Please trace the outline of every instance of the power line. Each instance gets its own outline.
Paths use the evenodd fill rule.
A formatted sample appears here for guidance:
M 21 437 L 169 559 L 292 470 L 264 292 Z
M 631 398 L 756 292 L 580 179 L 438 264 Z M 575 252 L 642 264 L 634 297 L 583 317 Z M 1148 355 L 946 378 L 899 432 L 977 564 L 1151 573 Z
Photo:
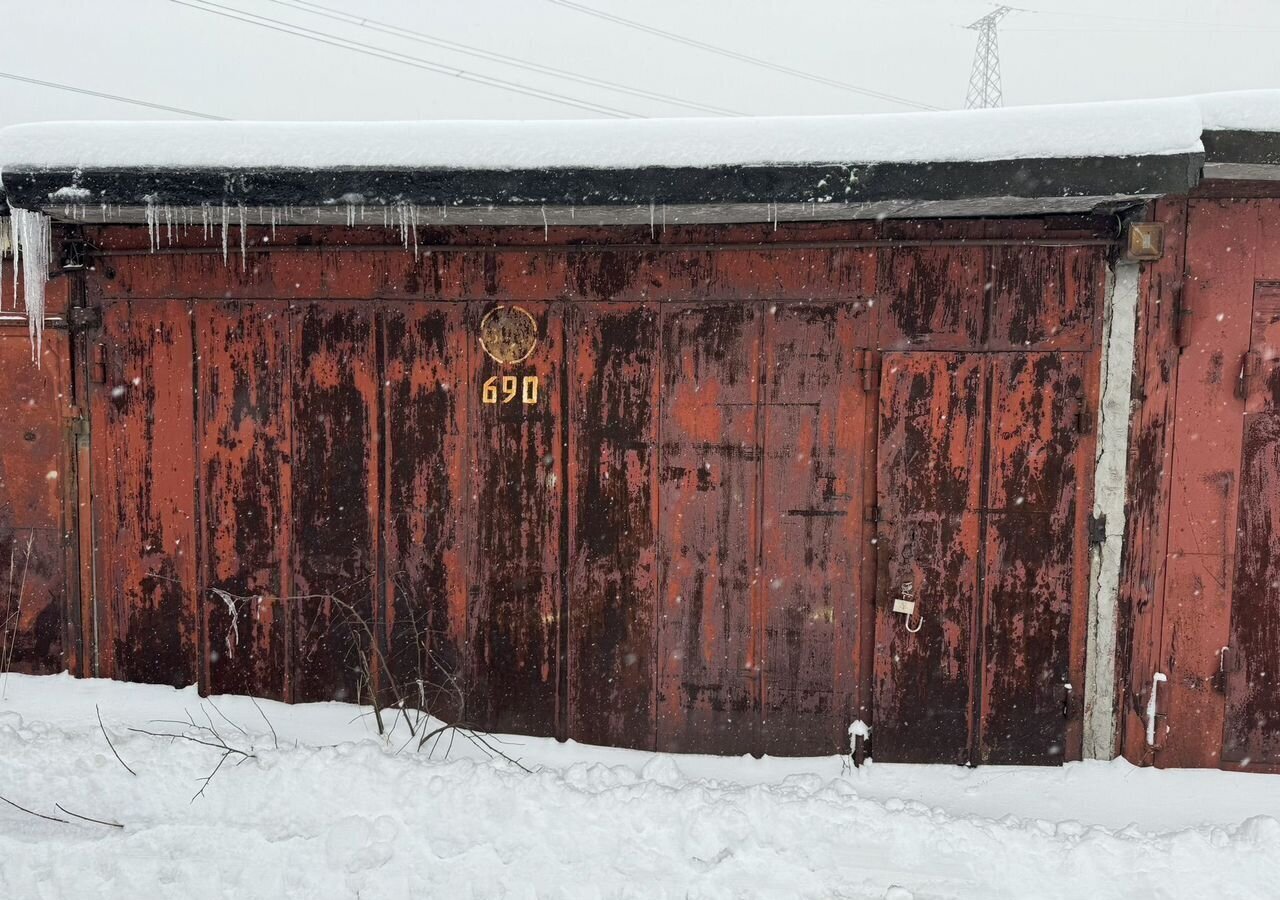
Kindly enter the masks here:
M 577 12 L 589 15 L 685 45 L 759 67 L 789 75 L 861 95 L 923 110 L 937 110 L 937 107 L 893 95 L 864 88 L 855 85 L 796 69 L 698 40 L 608 13 L 568 0 L 547 0 L 552 3 Z
M 609 90 L 719 115 L 741 116 L 740 112 L 588 76 L 433 36 L 422 32 L 348 13 L 306 0 L 269 0 L 278 5 L 299 9 L 328 18 L 371 30 L 464 54 L 471 55 L 503 64 Z
M 208 114 L 193 110 L 165 105 L 62 83 L 48 81 L 6 72 L 0 72 L 0 78 L 39 86 L 128 104 L 151 109 L 175 113 L 207 120 L 228 121 L 226 117 Z
M 587 101 L 446 65 L 308 28 L 213 3 L 208 0 L 170 0 L 172 2 L 189 8 L 355 52 L 476 83 L 618 118 L 636 118 L 636 114 L 623 110 Z
M 1149 17 L 1145 18 L 1139 17 L 1069 11 L 1035 10 L 1027 9 L 1022 11 L 1051 16 L 1081 19 L 1089 19 L 1128 22 L 1150 26 L 1182 25 L 1194 27 L 1211 28 L 1239 28 L 1245 30 L 1253 30 L 1249 25 L 1231 25 L 1218 22 L 1199 22 L 1183 20 L 1155 20 Z
M 1064 26 L 1055 27 L 1049 26 L 1002 29 L 1007 33 L 1074 33 L 1097 34 L 1103 33 L 1142 34 L 1164 33 L 1179 34 L 1203 34 L 1208 33 L 1242 35 L 1257 33 L 1280 33 L 1280 28 L 1234 27 L 1230 26 L 1212 27 L 1189 26 L 1183 27 L 1167 27 L 1162 25 L 1154 27 L 1143 27 L 1123 28 L 1112 26 L 1093 27 L 1085 26 L 1070 27 Z

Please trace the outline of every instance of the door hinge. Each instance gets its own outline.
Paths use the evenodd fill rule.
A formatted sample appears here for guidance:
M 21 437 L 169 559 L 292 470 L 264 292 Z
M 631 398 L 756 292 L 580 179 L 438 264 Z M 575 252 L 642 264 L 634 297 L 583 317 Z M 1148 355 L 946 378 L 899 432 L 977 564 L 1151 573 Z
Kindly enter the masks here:
M 1242 359 L 1236 393 L 1237 399 L 1248 400 L 1252 390 L 1252 382 L 1262 371 L 1262 354 L 1256 350 L 1250 350 L 1245 353 Z
M 75 334 L 87 331 L 96 331 L 102 327 L 102 311 L 100 307 L 71 307 L 67 314 L 68 325 L 71 332 Z
M 1191 311 L 1185 304 L 1184 295 L 1184 284 L 1180 282 L 1173 286 L 1173 331 L 1174 343 L 1180 350 L 1189 346 L 1189 322 Z
M 89 380 L 97 385 L 106 383 L 107 367 L 107 354 L 105 344 L 96 343 L 91 345 L 89 363 Z
M 90 435 L 90 424 L 88 418 L 82 416 L 78 416 L 69 420 L 69 425 L 72 436 L 77 437 Z
M 1079 397 L 1075 425 L 1078 434 L 1086 434 L 1092 431 L 1093 427 L 1093 418 L 1092 414 L 1086 405 L 1084 397 Z
M 872 504 L 868 509 L 867 514 L 867 521 L 874 523 L 878 523 L 881 521 L 880 516 L 880 506 Z
M 1105 543 L 1107 538 L 1106 525 L 1107 527 L 1107 519 L 1105 514 L 1101 515 L 1090 514 L 1088 522 L 1088 539 L 1090 544 L 1097 545 Z
M 879 351 L 867 350 L 862 352 L 862 374 L 864 391 L 873 392 L 879 390 L 882 361 L 882 357 Z
M 1157 750 L 1163 748 L 1163 742 L 1157 744 L 1158 737 L 1164 737 L 1157 734 L 1157 719 L 1166 717 L 1158 712 L 1158 693 L 1159 685 L 1167 682 L 1167 676 L 1162 672 L 1155 672 L 1153 674 L 1146 711 L 1146 741 L 1149 747 Z
M 1228 646 L 1223 646 L 1219 652 L 1219 667 L 1217 672 L 1211 680 L 1211 686 L 1214 691 L 1224 696 L 1227 694 L 1227 668 L 1229 664 L 1233 666 L 1238 662 L 1234 657 L 1234 651 Z M 1228 654 L 1232 655 L 1232 661 L 1228 663 Z

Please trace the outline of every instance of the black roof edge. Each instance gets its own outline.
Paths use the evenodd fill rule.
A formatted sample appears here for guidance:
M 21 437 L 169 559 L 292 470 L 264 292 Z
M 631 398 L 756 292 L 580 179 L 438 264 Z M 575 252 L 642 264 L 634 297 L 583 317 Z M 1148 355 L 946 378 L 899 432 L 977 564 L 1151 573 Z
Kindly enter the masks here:
M 1205 149 L 1205 162 L 1211 164 L 1258 165 L 1280 166 L 1280 132 L 1265 132 L 1241 130 L 1213 130 L 1204 132 L 1202 139 Z
M 1199 152 L 1117 157 L 1015 159 L 978 162 L 890 163 L 867 165 L 765 165 L 696 167 L 489 169 L 272 168 L 256 170 L 239 169 L 119 168 L 83 169 L 9 168 L 3 172 L 3 188 L 10 206 L 54 210 L 65 205 L 172 206 L 222 205 L 305 206 L 412 203 L 425 206 L 702 204 L 707 203 L 869 203 L 899 200 L 957 200 L 990 198 L 1142 197 L 1184 193 L 1199 182 L 1204 157 Z

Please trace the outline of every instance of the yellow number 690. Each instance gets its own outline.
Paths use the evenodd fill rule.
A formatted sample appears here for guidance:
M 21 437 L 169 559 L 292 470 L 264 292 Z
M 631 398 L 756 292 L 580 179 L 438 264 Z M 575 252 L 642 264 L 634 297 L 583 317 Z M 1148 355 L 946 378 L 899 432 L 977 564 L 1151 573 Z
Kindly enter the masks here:
M 499 384 L 502 392 L 501 404 L 513 403 L 518 393 L 524 405 L 534 405 L 538 402 L 539 380 L 537 376 L 525 376 L 521 378 L 514 375 L 489 376 L 482 386 L 482 402 L 488 405 L 499 404 Z

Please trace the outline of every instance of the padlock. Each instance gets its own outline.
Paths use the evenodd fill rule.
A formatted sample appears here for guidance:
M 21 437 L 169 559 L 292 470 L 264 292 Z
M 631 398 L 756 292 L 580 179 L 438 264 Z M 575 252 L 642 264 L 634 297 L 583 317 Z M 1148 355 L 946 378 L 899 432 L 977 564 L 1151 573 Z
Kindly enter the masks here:
M 901 598 L 894 599 L 893 610 L 894 613 L 910 616 L 914 614 L 916 603 L 913 601 Z

